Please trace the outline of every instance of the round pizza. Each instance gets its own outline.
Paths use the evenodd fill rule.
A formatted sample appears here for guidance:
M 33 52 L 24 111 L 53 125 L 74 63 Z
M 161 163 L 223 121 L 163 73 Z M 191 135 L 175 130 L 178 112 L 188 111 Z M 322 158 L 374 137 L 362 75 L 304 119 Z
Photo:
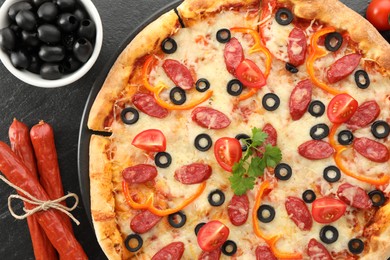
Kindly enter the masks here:
M 390 46 L 369 22 L 337 0 L 185 0 L 176 8 L 165 13 L 147 26 L 130 42 L 114 63 L 90 110 L 87 126 L 97 134 L 91 136 L 89 152 L 91 214 L 98 242 L 109 259 L 372 259 L 384 260 L 390 258 L 390 165 L 389 161 L 390 85 Z

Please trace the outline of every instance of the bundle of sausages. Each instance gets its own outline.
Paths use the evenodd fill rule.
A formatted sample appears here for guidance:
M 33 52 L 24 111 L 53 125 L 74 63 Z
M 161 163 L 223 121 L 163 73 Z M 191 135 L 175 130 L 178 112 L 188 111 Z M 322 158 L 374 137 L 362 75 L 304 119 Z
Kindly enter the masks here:
M 11 183 L 32 195 L 36 198 L 43 201 L 54 200 L 64 196 L 54 139 L 53 129 L 50 125 L 42 121 L 38 124 L 32 127 L 30 131 L 26 125 L 20 122 L 15 119 L 11 125 L 9 131 L 9 135 L 11 148 L 5 143 L 0 141 L 0 170 Z M 33 246 L 34 254 L 36 259 L 58 259 L 57 252 L 61 259 L 88 259 L 85 253 L 73 234 L 72 225 L 68 216 L 54 209 L 50 209 L 45 211 L 40 211 L 32 215 L 27 218 L 29 228 Z M 24 203 L 27 209 L 31 209 L 35 207 L 28 203 Z M 19 195 L 24 196 L 19 190 Z

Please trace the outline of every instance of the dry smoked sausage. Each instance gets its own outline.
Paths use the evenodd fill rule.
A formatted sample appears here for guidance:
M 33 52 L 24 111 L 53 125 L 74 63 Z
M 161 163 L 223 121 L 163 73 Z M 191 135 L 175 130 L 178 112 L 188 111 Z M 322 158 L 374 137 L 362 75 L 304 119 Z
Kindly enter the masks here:
M 327 79 L 329 83 L 335 83 L 345 78 L 351 74 L 359 64 L 360 60 L 362 56 L 359 54 L 353 53 L 351 54 L 345 55 L 345 56 L 337 60 L 332 64 L 327 72 Z
M 256 260 L 277 260 L 273 253 L 269 247 L 265 245 L 261 246 L 257 246 L 256 250 L 255 251 L 256 256 Z
M 307 47 L 307 41 L 306 36 L 303 30 L 299 28 L 295 27 L 289 34 L 287 50 L 288 50 L 288 55 L 290 63 L 296 67 L 300 66 L 301 65 L 305 62 L 305 58 Z
M 88 259 L 81 246 L 75 238 L 73 234 L 65 223 L 59 212 L 53 209 L 46 210 L 35 213 L 38 219 L 40 225 L 44 230 L 47 236 L 52 244 L 60 254 L 61 259 Z M 43 201 L 49 201 L 49 197 L 37 179 L 31 177 L 32 175 L 23 163 L 4 142 L 0 142 L 0 170 L 10 182 L 26 191 L 36 198 Z
M 170 59 L 166 59 L 168 60 L 165 60 L 162 66 L 164 70 L 167 75 L 174 83 L 176 85 L 180 87 L 185 90 L 191 89 L 194 85 L 194 80 L 189 69 L 178 61 Z
M 298 227 L 302 230 L 310 230 L 312 226 L 313 222 L 312 217 L 308 208 L 302 199 L 296 197 L 290 196 L 288 196 L 285 203 L 285 207 L 288 214 L 288 215 Z
M 363 103 L 359 106 L 354 114 L 346 123 L 348 128 L 352 130 L 356 130 L 360 128 L 364 127 L 373 122 L 378 116 L 380 112 L 380 108 L 376 101 L 372 100 L 373 101 L 367 101 Z
M 311 101 L 312 95 L 312 85 L 311 80 L 307 79 L 299 82 L 294 88 L 291 93 L 289 101 L 289 106 L 290 114 L 293 120 L 299 120 L 304 114 L 306 112 L 309 105 Z
M 129 183 L 130 184 L 138 184 L 153 180 L 157 175 L 157 169 L 155 166 L 146 164 L 138 164 L 140 165 L 131 166 L 126 168 L 122 171 L 122 175 L 125 181 Z
M 233 75 L 235 75 L 235 71 L 238 66 L 244 59 L 244 54 L 243 49 L 240 43 L 237 39 L 233 37 L 230 40 L 225 46 L 224 51 L 224 58 L 227 70 Z
M 212 172 L 212 168 L 207 164 L 199 163 L 191 163 L 193 164 L 185 165 L 181 167 L 175 171 L 174 178 L 178 181 L 184 184 L 195 184 L 200 183 L 206 180 L 210 177 Z
M 310 258 L 311 259 L 330 260 L 332 260 L 333 259 L 328 251 L 325 247 L 324 245 L 323 245 L 315 239 L 313 238 L 309 241 L 308 246 L 307 253 Z
M 343 202 L 356 208 L 363 209 L 368 209 L 372 207 L 372 203 L 367 193 L 361 188 L 357 186 L 354 186 L 348 183 L 343 183 L 345 184 L 340 185 L 337 191 L 337 195 Z
M 370 160 L 375 162 L 382 163 L 387 162 L 389 159 L 389 151 L 387 147 L 383 144 L 373 140 L 363 137 L 361 138 L 355 138 L 353 142 L 353 148 L 360 154 Z
M 135 232 L 141 234 L 145 233 L 152 229 L 162 218 L 162 217 L 155 215 L 149 211 L 145 210 L 138 214 L 131 220 L 130 225 L 131 229 Z
M 238 226 L 243 225 L 246 221 L 248 217 L 249 211 L 249 200 L 247 195 L 246 194 L 242 195 L 239 196 L 234 194 L 228 206 L 228 215 L 230 220 L 233 225 Z
M 168 259 L 173 260 L 179 260 L 183 254 L 184 252 L 184 243 L 180 242 L 173 242 L 164 247 L 155 254 L 152 258 L 152 260 L 164 260 Z
M 298 148 L 298 150 L 299 154 L 305 158 L 312 160 L 318 160 L 327 158 L 331 156 L 334 152 L 334 150 L 332 146 L 327 142 L 320 140 L 311 140 L 301 144 Z
M 205 128 L 212 129 L 221 129 L 225 128 L 229 126 L 231 122 L 229 118 L 223 113 L 217 110 L 207 107 L 197 107 L 192 111 L 191 116 L 192 120 L 200 126 Z
M 133 96 L 132 100 L 133 104 L 141 111 L 146 114 L 153 117 L 160 118 L 164 118 L 168 115 L 169 111 L 165 108 L 164 108 L 157 104 L 157 103 L 153 96 L 149 94 L 143 93 L 137 93 Z

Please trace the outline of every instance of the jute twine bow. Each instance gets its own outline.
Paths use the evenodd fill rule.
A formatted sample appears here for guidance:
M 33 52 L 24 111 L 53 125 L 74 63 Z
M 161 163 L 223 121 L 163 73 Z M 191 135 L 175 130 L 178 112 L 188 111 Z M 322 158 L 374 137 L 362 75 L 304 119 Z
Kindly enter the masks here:
M 13 188 L 18 191 L 24 194 L 26 197 L 21 196 L 19 195 L 13 194 L 8 197 L 8 208 L 10 212 L 13 217 L 20 220 L 25 219 L 30 216 L 37 212 L 41 211 L 45 211 L 52 208 L 58 210 L 62 212 L 68 216 L 78 225 L 81 223 L 69 212 L 76 208 L 78 204 L 79 200 L 78 196 L 74 193 L 69 193 L 64 196 L 54 200 L 43 201 L 36 198 L 21 188 L 13 184 L 7 180 L 4 176 L 0 175 L 0 179 Z M 25 214 L 21 215 L 16 214 L 12 207 L 11 203 L 13 199 L 19 199 L 23 201 L 37 206 L 32 209 L 27 209 L 23 207 Z M 75 201 L 74 205 L 70 208 L 59 203 L 64 201 L 70 197 L 74 197 Z

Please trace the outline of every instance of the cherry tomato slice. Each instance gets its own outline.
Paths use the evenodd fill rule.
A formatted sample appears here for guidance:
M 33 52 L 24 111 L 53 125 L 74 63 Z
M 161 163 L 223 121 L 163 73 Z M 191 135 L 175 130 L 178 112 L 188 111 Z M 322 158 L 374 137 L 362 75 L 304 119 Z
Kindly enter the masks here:
M 312 215 L 314 220 L 319 223 L 330 223 L 335 221 L 345 214 L 347 205 L 343 202 L 340 200 L 334 198 L 328 197 L 325 197 L 317 199 L 312 203 Z
M 328 106 L 327 111 L 327 115 L 329 119 L 332 123 L 343 123 L 347 121 L 353 116 L 356 111 L 358 107 L 358 102 L 353 98 L 349 95 L 344 93 L 343 94 L 335 95 L 337 96 L 333 97 Z
M 228 137 L 223 137 L 219 139 L 215 142 L 214 149 L 214 154 L 218 163 L 219 163 L 221 167 L 227 171 L 231 172 L 233 167 L 234 163 L 239 162 L 242 156 L 242 150 L 240 142 L 237 139 Z
M 161 152 L 166 150 L 166 139 L 164 135 L 160 130 L 154 129 L 149 129 L 141 132 L 135 136 L 131 144 L 138 148 L 151 152 Z
M 235 75 L 240 82 L 245 86 L 249 88 L 259 89 L 266 84 L 266 80 L 264 75 L 257 65 L 252 61 L 248 59 L 244 59 L 238 66 L 235 71 Z
M 368 6 L 366 13 L 366 16 L 369 21 L 380 31 L 386 30 L 390 30 L 390 1 L 386 0 L 373 0 Z
M 209 252 L 221 247 L 222 245 L 227 239 L 229 235 L 230 231 L 228 227 L 221 222 L 217 220 L 214 220 L 207 223 L 203 226 L 200 229 L 197 236 L 197 240 L 200 247 L 203 251 Z

